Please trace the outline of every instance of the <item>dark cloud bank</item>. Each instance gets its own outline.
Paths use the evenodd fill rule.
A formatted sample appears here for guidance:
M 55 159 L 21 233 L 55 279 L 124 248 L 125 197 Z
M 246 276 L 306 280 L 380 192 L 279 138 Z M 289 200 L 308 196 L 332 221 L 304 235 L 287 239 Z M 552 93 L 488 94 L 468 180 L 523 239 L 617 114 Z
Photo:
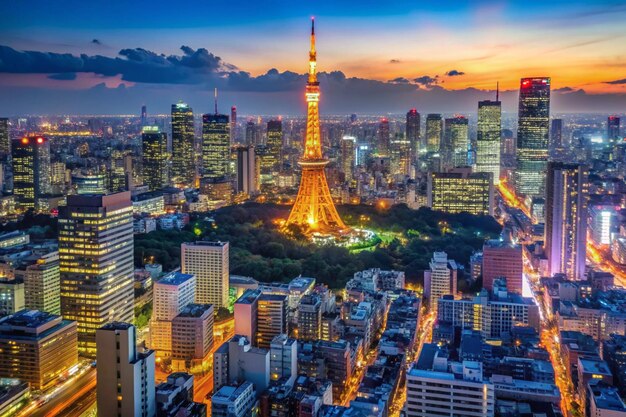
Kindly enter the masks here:
M 199 112 L 210 110 L 213 87 L 220 89 L 222 111 L 232 104 L 237 104 L 241 113 L 272 113 L 293 114 L 302 113 L 305 107 L 302 99 L 306 75 L 272 69 L 260 76 L 253 76 L 202 48 L 196 50 L 183 45 L 180 55 L 162 55 L 140 48 L 120 50 L 118 57 L 85 54 L 77 55 L 32 51 L 18 51 L 7 46 L 0 46 L 0 77 L 7 73 L 30 74 L 46 74 L 48 78 L 69 83 L 67 88 L 8 87 L 0 100 L 0 111 L 7 115 L 30 113 L 136 113 L 141 104 L 147 103 L 152 112 L 167 112 L 170 104 L 180 99 L 187 101 Z M 439 77 L 426 75 L 411 79 L 400 77 L 386 82 L 345 76 L 341 71 L 322 72 L 319 76 L 323 95 L 322 110 L 326 113 L 368 113 L 403 112 L 414 106 L 424 112 L 471 112 L 476 110 L 477 101 L 492 97 L 493 92 L 471 88 L 451 91 L 439 86 Z M 594 111 L 601 112 L 626 112 L 626 94 L 591 94 L 565 87 L 554 91 L 553 109 L 558 112 Z M 89 89 L 74 89 L 68 87 L 80 72 L 103 77 L 119 76 L 122 80 L 135 83 L 132 87 L 107 88 L 103 83 Z M 503 91 L 501 95 L 505 111 L 516 111 L 517 91 Z M 463 75 L 463 71 L 451 70 L 445 74 L 450 77 Z M 618 84 L 621 80 L 610 82 Z

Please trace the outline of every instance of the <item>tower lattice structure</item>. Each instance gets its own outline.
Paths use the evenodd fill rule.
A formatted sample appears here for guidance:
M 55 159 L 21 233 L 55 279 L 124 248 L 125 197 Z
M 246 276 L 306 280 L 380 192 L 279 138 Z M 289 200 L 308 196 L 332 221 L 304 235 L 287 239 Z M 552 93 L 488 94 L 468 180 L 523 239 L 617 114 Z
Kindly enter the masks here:
M 346 228 L 336 209 L 330 193 L 325 173 L 325 167 L 329 161 L 322 156 L 319 114 L 319 100 L 320 94 L 319 83 L 317 79 L 314 20 L 312 20 L 308 78 L 306 89 L 307 113 L 307 123 L 304 153 L 299 162 L 302 170 L 301 180 L 298 194 L 287 221 L 287 225 L 294 224 L 306 227 L 309 231 L 327 233 L 337 233 Z

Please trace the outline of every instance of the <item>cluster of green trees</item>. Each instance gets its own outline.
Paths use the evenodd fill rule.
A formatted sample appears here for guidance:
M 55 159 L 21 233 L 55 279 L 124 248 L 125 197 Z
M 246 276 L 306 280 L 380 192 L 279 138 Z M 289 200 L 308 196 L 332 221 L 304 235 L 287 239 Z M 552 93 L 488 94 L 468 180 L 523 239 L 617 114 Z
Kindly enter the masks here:
M 434 251 L 445 251 L 453 259 L 462 264 L 467 264 L 472 253 L 481 248 L 485 239 L 498 237 L 502 227 L 490 216 L 475 216 L 465 213 L 455 215 L 438 212 L 425 208 L 412 210 L 402 204 L 383 210 L 370 206 L 340 206 L 339 211 L 346 223 L 355 227 L 363 227 L 377 231 L 392 233 L 393 238 L 381 244 L 373 250 L 352 253 L 346 248 L 334 246 L 317 246 L 311 243 L 296 229 L 289 236 L 282 231 L 278 220 L 287 218 L 289 207 L 269 204 L 248 203 L 244 205 L 229 206 L 216 211 L 210 218 L 208 214 L 194 215 L 189 225 L 183 231 L 158 231 L 135 237 L 135 260 L 137 267 L 151 261 L 161 263 L 166 271 L 180 265 L 180 243 L 199 239 L 229 241 L 231 246 L 230 268 L 232 274 L 250 276 L 261 281 L 288 281 L 299 275 L 315 277 L 318 281 L 340 289 L 357 271 L 369 268 L 395 269 L 405 271 L 408 280 L 419 282 L 428 265 Z

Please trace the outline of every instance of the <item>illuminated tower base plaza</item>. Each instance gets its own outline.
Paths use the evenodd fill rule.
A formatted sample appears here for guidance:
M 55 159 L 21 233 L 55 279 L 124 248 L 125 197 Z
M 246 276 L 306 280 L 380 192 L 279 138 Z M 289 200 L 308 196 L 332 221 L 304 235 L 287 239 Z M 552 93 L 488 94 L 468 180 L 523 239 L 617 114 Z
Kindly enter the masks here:
M 311 41 L 308 81 L 306 88 L 307 114 L 307 127 L 304 154 L 299 163 L 302 169 L 301 181 L 297 197 L 286 224 L 288 225 L 295 224 L 301 226 L 306 233 L 318 233 L 332 235 L 338 235 L 349 231 L 339 216 L 332 199 L 325 174 L 325 167 L 329 161 L 322 156 L 319 114 L 319 101 L 320 91 L 316 73 L 316 60 L 314 22 L 312 22 Z

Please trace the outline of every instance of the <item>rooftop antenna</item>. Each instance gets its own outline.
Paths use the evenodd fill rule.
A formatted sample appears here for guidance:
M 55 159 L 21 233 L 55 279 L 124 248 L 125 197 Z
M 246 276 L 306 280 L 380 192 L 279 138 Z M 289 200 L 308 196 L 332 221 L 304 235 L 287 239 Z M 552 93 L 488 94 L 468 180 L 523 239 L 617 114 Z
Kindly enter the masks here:
M 216 87 L 214 90 L 214 96 L 215 112 L 216 116 L 218 113 L 218 91 Z
M 496 96 L 496 102 L 500 101 L 499 100 L 499 81 L 497 81 Z

